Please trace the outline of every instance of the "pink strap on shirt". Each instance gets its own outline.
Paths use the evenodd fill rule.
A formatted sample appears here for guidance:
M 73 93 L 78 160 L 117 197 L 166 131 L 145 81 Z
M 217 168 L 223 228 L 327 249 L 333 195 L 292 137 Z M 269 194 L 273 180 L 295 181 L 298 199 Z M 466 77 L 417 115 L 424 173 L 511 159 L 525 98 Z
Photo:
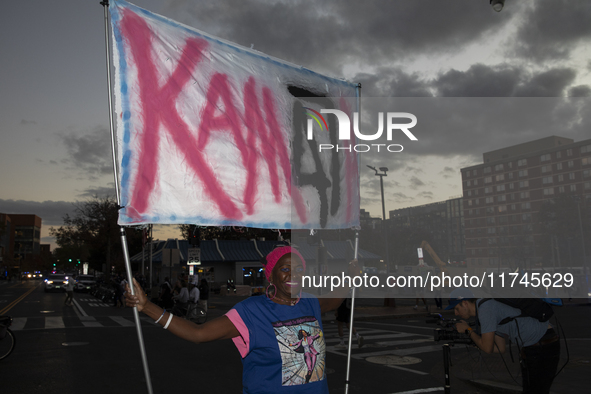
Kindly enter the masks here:
M 241 335 L 233 338 L 232 339 L 240 353 L 242 358 L 246 357 L 249 352 L 250 344 L 249 331 L 247 327 L 237 311 L 235 309 L 231 309 L 226 315 L 238 330 Z

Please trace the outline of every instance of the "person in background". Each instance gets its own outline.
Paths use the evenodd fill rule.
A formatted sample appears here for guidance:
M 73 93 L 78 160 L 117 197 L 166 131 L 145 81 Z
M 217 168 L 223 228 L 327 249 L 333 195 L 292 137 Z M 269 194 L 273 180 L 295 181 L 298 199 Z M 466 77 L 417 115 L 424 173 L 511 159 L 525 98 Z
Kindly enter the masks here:
M 199 303 L 200 307 L 204 309 L 206 312 L 208 309 L 208 303 L 209 295 L 210 289 L 209 291 L 209 286 L 206 279 L 202 277 L 201 282 L 199 288 L 200 294 Z
M 522 377 L 523 394 L 548 394 L 556 373 L 560 355 L 560 342 L 557 334 L 549 322 L 543 322 L 531 317 L 521 316 L 521 311 L 494 299 L 476 299 L 471 291 L 466 288 L 457 288 L 450 295 L 450 303 L 446 310 L 454 309 L 455 315 L 464 320 L 454 326 L 458 332 L 467 334 L 477 347 L 487 353 L 504 353 L 506 346 L 506 337 L 520 349 L 520 362 Z M 464 321 L 472 317 L 477 317 L 480 323 L 480 335 Z
M 173 305 L 173 301 L 172 297 L 173 297 L 172 287 L 171 285 L 168 277 L 165 277 L 164 281 L 161 287 L 160 298 L 162 302 L 163 307 L 170 310 L 171 309 Z
M 158 284 L 158 282 L 154 282 L 150 290 L 150 301 L 157 304 L 160 296 L 160 287 Z
M 416 300 L 415 306 L 412 308 L 415 310 L 419 309 L 418 308 L 419 300 L 420 298 L 423 302 L 426 311 L 427 310 L 428 312 L 428 305 L 424 297 L 420 296 L 422 297 L 417 297 Z M 420 293 L 421 296 L 424 293 Z M 419 295 L 418 291 L 417 294 L 418 295 Z
M 173 309 L 173 313 L 180 316 L 185 316 L 186 314 L 188 304 L 189 300 L 189 293 L 187 287 L 187 285 L 185 281 L 181 279 L 180 282 L 180 289 L 177 295 L 173 296 L 175 303 Z
M 350 328 L 349 327 L 351 308 L 351 298 L 346 298 L 339 307 L 336 312 L 336 318 L 338 326 L 338 334 L 340 339 L 340 343 L 335 346 L 342 348 L 346 348 L 346 345 L 344 341 L 344 327 Z M 354 326 L 352 330 L 356 338 L 359 349 L 364 345 L 364 338 L 357 333 L 357 332 Z
M 200 291 L 196 284 L 197 283 L 191 283 L 189 287 L 190 288 L 189 293 L 189 302 L 196 304 L 197 304 L 200 298 Z
M 437 309 L 440 310 L 442 309 L 442 298 L 438 297 L 440 298 L 434 298 L 436 305 Z
M 64 304 L 68 306 L 72 306 L 73 298 L 73 292 L 75 285 L 75 277 L 72 276 L 68 278 L 68 281 L 65 287 L 66 293 L 66 298 L 64 302 Z

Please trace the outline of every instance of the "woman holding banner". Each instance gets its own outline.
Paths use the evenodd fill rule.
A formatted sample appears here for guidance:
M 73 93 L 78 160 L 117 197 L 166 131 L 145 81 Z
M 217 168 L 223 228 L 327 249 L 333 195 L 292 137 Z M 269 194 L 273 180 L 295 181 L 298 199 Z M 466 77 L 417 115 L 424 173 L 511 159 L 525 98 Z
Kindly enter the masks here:
M 176 317 L 147 300 L 142 290 L 134 280 L 136 296 L 126 293 L 127 306 L 137 308 L 177 336 L 195 343 L 207 342 L 219 339 L 232 339 L 241 354 L 243 363 L 243 392 L 248 394 L 259 393 L 329 393 L 325 371 L 325 343 L 322 328 L 321 314 L 336 309 L 350 290 L 346 288 L 336 290 L 328 295 L 336 298 L 317 298 L 301 293 L 302 277 L 306 268 L 306 262 L 298 251 L 290 246 L 282 246 L 275 249 L 262 259 L 266 277 L 269 283 L 265 297 L 251 297 L 239 303 L 225 315 L 201 325 Z M 349 264 L 349 276 L 358 276 L 360 272 L 356 259 Z

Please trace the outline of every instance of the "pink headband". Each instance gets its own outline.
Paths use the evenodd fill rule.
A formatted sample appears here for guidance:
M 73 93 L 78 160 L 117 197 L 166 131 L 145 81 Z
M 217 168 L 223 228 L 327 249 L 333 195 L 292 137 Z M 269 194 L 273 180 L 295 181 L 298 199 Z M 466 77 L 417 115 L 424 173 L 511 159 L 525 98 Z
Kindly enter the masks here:
M 305 272 L 306 268 L 306 263 L 304 259 L 300 253 L 296 249 L 289 246 L 284 246 L 275 249 L 268 254 L 265 259 L 266 259 L 267 263 L 265 267 L 265 274 L 268 281 L 275 266 L 278 260 L 285 255 L 289 253 L 292 253 L 298 256 L 302 262 L 303 267 Z

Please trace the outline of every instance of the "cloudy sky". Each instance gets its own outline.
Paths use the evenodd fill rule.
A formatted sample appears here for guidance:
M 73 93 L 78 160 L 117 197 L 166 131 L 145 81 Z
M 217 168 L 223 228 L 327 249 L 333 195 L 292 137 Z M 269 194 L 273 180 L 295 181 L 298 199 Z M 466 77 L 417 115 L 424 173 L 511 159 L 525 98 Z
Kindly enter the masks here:
M 362 83 L 363 105 L 373 103 L 414 113 L 420 121 L 415 129 L 418 142 L 404 141 L 404 153 L 362 155 L 361 206 L 376 216 L 381 216 L 379 180 L 365 165 L 390 168 L 385 184 L 387 210 L 445 200 L 462 194 L 459 168 L 481 163 L 483 152 L 556 134 L 579 141 L 591 137 L 587 112 L 591 90 L 591 2 L 583 0 L 507 0 L 502 13 L 493 12 L 487 0 L 300 1 L 230 0 L 205 1 L 175 0 L 136 0 L 134 4 L 204 31 L 319 72 Z M 0 78 L 0 213 L 34 213 L 43 219 L 42 243 L 50 243 L 49 228 L 61 224 L 63 215 L 72 211 L 73 203 L 97 195 L 114 195 L 108 120 L 103 9 L 98 0 L 62 0 L 58 2 L 23 0 L 4 3 L 0 19 L 0 51 L 3 60 Z M 158 238 L 177 235 L 174 229 L 161 228 L 154 235 Z

